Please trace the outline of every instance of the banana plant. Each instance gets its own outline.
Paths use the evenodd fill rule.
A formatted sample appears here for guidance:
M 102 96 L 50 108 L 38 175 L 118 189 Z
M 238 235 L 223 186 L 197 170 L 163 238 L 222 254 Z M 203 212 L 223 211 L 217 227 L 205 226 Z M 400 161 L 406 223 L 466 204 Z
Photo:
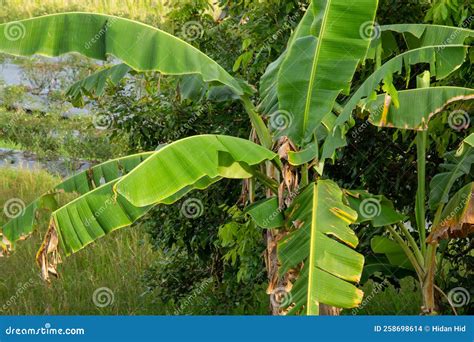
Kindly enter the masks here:
M 242 179 L 251 184 L 258 183 L 266 188 L 266 197 L 253 204 L 254 193 L 249 196 L 247 211 L 259 227 L 266 230 L 266 265 L 269 281 L 268 290 L 273 314 L 289 313 L 314 315 L 329 312 L 331 307 L 350 308 L 360 305 L 363 295 L 358 286 L 365 258 L 355 250 L 359 241 L 351 226 L 368 220 L 375 224 L 391 225 L 401 220 L 389 204 L 370 217 L 361 216 L 361 201 L 375 197 L 362 191 L 342 189 L 324 173 L 324 161 L 333 157 L 337 148 L 343 147 L 352 111 L 357 108 L 370 109 L 382 103 L 382 114 L 371 110 L 371 122 L 379 126 L 423 128 L 429 117 L 449 102 L 473 96 L 474 90 L 454 87 L 429 88 L 421 94 L 418 89 L 397 91 L 390 85 L 392 75 L 408 65 L 431 63 L 434 76 L 446 77 L 463 63 L 468 49 L 461 37 L 436 54 L 437 41 L 424 41 L 422 36 L 432 29 L 404 28 L 408 32 L 415 31 L 421 43 L 415 48 L 395 57 L 377 69 L 343 106 L 337 101 L 340 94 L 349 94 L 351 82 L 357 67 L 369 57 L 374 41 L 361 32 L 367 27 L 373 28 L 378 0 L 363 0 L 353 3 L 342 0 L 316 0 L 311 2 L 303 18 L 293 33 L 283 54 L 269 66 L 261 81 L 260 100 L 255 101 L 249 86 L 243 81 L 234 78 L 213 60 L 189 44 L 160 30 L 134 21 L 101 14 L 83 13 L 63 13 L 24 20 L 1 25 L 0 52 L 23 56 L 38 54 L 54 56 L 76 51 L 88 57 L 103 60 L 110 54 L 124 63 L 119 66 L 104 70 L 75 85 L 68 93 L 77 99 L 88 94 L 100 95 L 108 82 L 115 83 L 128 72 L 156 71 L 164 75 L 193 76 L 213 87 L 224 87 L 243 105 L 257 138 L 249 140 L 220 135 L 193 136 L 172 143 L 143 156 L 128 169 L 98 181 L 93 169 L 83 181 L 93 185 L 78 191 L 80 196 L 59 208 L 54 207 L 47 233 L 37 255 L 44 279 L 56 274 L 61 257 L 70 255 L 117 229 L 129 226 L 154 206 L 173 204 L 191 191 L 205 188 L 223 178 Z M 8 224 L 11 229 L 1 228 L 5 248 L 32 232 L 32 210 L 24 212 Z M 446 40 L 457 28 L 447 28 L 435 37 Z M 442 58 L 455 58 L 456 63 L 441 63 Z M 12 38 L 12 29 L 19 29 L 21 34 Z M 410 108 L 410 117 L 402 108 Z

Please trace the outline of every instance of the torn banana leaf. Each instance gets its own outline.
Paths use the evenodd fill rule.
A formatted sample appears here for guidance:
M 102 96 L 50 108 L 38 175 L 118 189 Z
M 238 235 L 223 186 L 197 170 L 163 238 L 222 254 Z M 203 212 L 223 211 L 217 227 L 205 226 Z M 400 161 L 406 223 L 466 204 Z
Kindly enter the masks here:
M 102 60 L 106 60 L 108 55 L 112 55 L 137 71 L 155 71 L 168 75 L 199 74 L 205 82 L 223 84 L 228 86 L 238 95 L 243 95 L 243 91 L 238 82 L 217 63 L 206 55 L 186 42 L 163 31 L 139 22 L 108 15 L 92 13 L 72 12 L 49 15 L 7 23 L 0 25 L 0 32 L 6 32 L 13 27 L 20 27 L 23 34 L 16 39 L 0 39 L 0 52 L 20 56 L 30 56 L 36 54 L 48 56 L 58 56 L 71 52 L 76 52 L 91 58 Z
M 55 196 L 59 193 L 69 193 L 84 194 L 89 192 L 103 184 L 119 178 L 128 173 L 155 152 L 147 152 L 116 159 L 97 165 L 66 179 L 55 187 L 49 192 L 41 196 L 30 204 L 16 217 L 7 222 L 1 229 L 2 240 L 1 245 L 3 252 L 8 253 L 15 245 L 17 241 L 26 239 L 34 231 L 34 225 L 38 210 L 43 209 L 47 209 L 53 211 L 59 207 Z
M 384 79 L 396 73 L 401 74 L 403 67 L 407 70 L 413 65 L 424 63 L 429 63 L 431 75 L 438 79 L 442 79 L 460 67 L 466 58 L 467 50 L 467 46 L 457 45 L 446 46 L 438 45 L 424 47 L 408 51 L 396 56 L 385 63 L 368 77 L 358 89 L 346 104 L 342 112 L 336 120 L 336 125 L 340 125 L 347 121 L 362 99 L 369 98 L 366 102 L 370 103 L 370 99 L 376 100 L 376 91 Z
M 417 48 L 424 46 L 435 45 L 441 45 L 445 46 L 452 45 L 464 44 L 467 38 L 474 37 L 474 31 L 467 28 L 447 26 L 426 24 L 394 24 L 392 25 L 384 25 L 380 26 L 381 32 L 395 32 L 403 34 L 405 41 L 410 49 Z
M 291 303 L 289 307 L 291 313 L 305 313 L 309 315 L 318 314 L 320 303 L 343 308 L 350 308 L 358 306 L 362 300 L 363 292 L 351 283 L 359 282 L 365 257 L 352 249 L 356 247 L 358 243 L 357 237 L 349 225 L 357 221 L 357 213 L 349 207 L 343 203 L 343 193 L 336 183 L 329 180 L 319 180 L 317 184 L 311 184 L 301 193 L 297 196 L 288 211 L 288 223 L 292 225 L 291 232 L 278 243 L 278 256 L 281 266 L 279 271 L 282 276 L 292 269 L 299 269 L 304 264 L 290 292 Z
M 370 112 L 369 120 L 371 124 L 381 127 L 397 128 L 422 131 L 427 130 L 429 121 L 433 116 L 443 111 L 446 106 L 452 103 L 460 101 L 474 100 L 474 89 L 455 87 L 441 86 L 443 87 L 424 88 L 399 91 L 398 93 L 400 105 L 398 109 L 390 100 L 390 97 L 386 95 L 379 95 L 373 103 L 365 108 Z
M 146 213 L 153 205 L 174 203 L 191 190 L 204 188 L 223 178 L 245 179 L 253 177 L 255 171 L 253 167 L 265 161 L 276 160 L 277 155 L 261 146 L 244 139 L 215 135 L 204 135 L 186 138 L 170 144 L 155 152 L 128 174 L 119 179 L 113 180 L 65 205 L 53 213 L 48 233 L 36 258 L 43 269 L 43 276 L 47 279 L 50 273 L 56 274 L 56 265 L 59 261 L 58 246 L 67 256 L 78 251 L 99 238 L 117 229 L 128 226 Z
M 428 243 L 438 242 L 443 239 L 463 238 L 466 237 L 474 232 L 474 183 L 469 183 L 458 191 L 450 200 L 443 210 L 439 224 L 433 228 L 427 239 Z

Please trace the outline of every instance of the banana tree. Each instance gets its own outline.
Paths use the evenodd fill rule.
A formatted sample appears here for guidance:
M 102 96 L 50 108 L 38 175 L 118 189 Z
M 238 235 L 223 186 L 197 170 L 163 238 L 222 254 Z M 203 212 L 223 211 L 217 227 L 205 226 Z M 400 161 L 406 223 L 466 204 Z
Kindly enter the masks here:
M 261 80 L 259 104 L 255 106 L 251 89 L 245 82 L 235 79 L 213 60 L 187 43 L 160 30 L 140 23 L 108 15 L 85 13 L 65 13 L 24 20 L 1 25 L 0 52 L 23 56 L 38 54 L 53 56 L 76 51 L 88 57 L 103 60 L 110 54 L 125 64 L 103 71 L 77 84 L 69 93 L 77 99 L 88 93 L 100 94 L 107 82 L 116 82 L 128 72 L 155 71 L 165 75 L 193 75 L 213 88 L 223 87 L 242 103 L 257 137 L 251 141 L 228 136 L 210 135 L 194 136 L 174 142 L 144 156 L 132 157 L 134 162 L 125 169 L 120 159 L 65 181 L 76 186 L 64 190 L 80 193 L 79 197 L 59 208 L 54 207 L 47 233 L 37 257 L 44 279 L 56 274 L 61 252 L 66 256 L 76 252 L 110 232 L 130 225 L 155 205 L 174 203 L 192 190 L 203 189 L 223 178 L 243 179 L 251 185 L 257 182 L 267 189 L 265 198 L 253 204 L 254 193 L 249 196 L 247 212 L 266 232 L 267 248 L 265 256 L 273 313 L 320 314 L 328 311 L 328 307 L 349 308 L 359 305 L 364 294 L 356 285 L 360 279 L 364 257 L 354 250 L 359 241 L 350 226 L 368 220 L 375 224 L 392 225 L 400 220 L 390 204 L 369 218 L 360 215 L 360 200 L 374 197 L 367 193 L 342 189 L 324 173 L 325 160 L 333 157 L 336 149 L 344 146 L 352 112 L 356 107 L 369 108 L 382 104 L 382 112 L 372 111 L 371 121 L 381 126 L 422 127 L 429 119 L 425 112 L 434 114 L 448 102 L 465 99 L 474 94 L 472 89 L 449 87 L 428 88 L 422 93 L 412 90 L 397 91 L 391 83 L 392 75 L 413 64 L 432 63 L 433 75 L 439 78 L 446 77 L 463 63 L 467 50 L 463 43 L 473 33 L 457 28 L 445 27 L 431 38 L 436 27 L 415 28 L 412 24 L 400 29 L 387 26 L 387 30 L 404 30 L 418 35 L 418 46 L 389 60 L 372 74 L 342 107 L 337 101 L 338 95 L 349 93 L 351 81 L 358 66 L 370 56 L 372 41 L 361 33 L 361 28 L 372 27 L 377 6 L 377 0 L 362 0 L 356 4 L 341 0 L 313 1 L 290 39 L 286 50 L 267 70 Z M 6 253 L 19 240 L 33 231 L 34 213 L 39 207 L 49 207 L 40 200 L 1 230 Z M 20 29 L 20 35 L 12 37 L 12 28 Z M 456 39 L 443 43 L 454 31 Z M 104 170 L 114 169 L 106 178 Z M 443 63 L 445 57 L 454 63 Z

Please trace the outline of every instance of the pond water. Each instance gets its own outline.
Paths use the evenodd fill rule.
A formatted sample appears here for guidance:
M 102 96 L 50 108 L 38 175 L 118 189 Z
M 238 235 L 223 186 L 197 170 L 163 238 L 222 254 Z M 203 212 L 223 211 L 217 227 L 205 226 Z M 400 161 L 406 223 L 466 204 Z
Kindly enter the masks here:
M 90 162 L 81 160 L 77 161 L 69 160 L 65 158 L 60 158 L 49 160 L 39 160 L 35 154 L 28 152 L 3 148 L 0 148 L 0 167 L 22 168 L 31 170 L 40 169 L 46 170 L 52 174 L 58 175 L 62 177 L 66 177 L 88 169 L 94 165 Z
M 6 59 L 0 66 L 0 80 L 2 80 L 6 86 L 17 86 L 22 85 L 29 89 L 33 88 L 31 83 L 25 75 L 25 73 L 21 65 L 13 63 L 10 59 Z M 20 103 L 15 103 L 15 107 L 30 111 L 48 112 L 53 104 L 49 103 L 48 94 L 51 89 L 47 88 L 48 89 L 41 89 L 38 96 L 37 92 L 34 94 L 30 91 L 26 93 Z M 69 117 L 77 115 L 90 115 L 91 113 L 89 109 L 85 108 L 75 108 L 68 102 L 64 102 L 64 108 L 68 108 L 63 111 L 62 116 Z M 74 66 L 67 67 L 63 74 L 71 74 L 71 71 Z M 59 58 L 52 58 L 52 60 L 59 60 Z M 2 98 L 0 98 L 0 103 L 4 102 Z

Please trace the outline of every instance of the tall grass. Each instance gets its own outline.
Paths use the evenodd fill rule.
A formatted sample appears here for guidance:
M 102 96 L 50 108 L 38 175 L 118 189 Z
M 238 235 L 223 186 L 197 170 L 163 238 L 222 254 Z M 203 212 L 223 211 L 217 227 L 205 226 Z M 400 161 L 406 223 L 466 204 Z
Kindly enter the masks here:
M 60 277 L 48 285 L 41 280 L 39 270 L 34 261 L 36 252 L 42 239 L 47 222 L 44 214 L 39 229 L 29 240 L 19 242 L 16 249 L 10 257 L 0 258 L 0 314 L 7 315 L 46 314 L 57 315 L 94 314 L 149 314 L 162 312 L 160 307 L 154 305 L 145 285 L 141 280 L 142 273 L 151 263 L 155 256 L 140 227 L 124 229 L 99 240 L 96 244 L 66 259 L 60 270 Z M 45 172 L 0 168 L 0 207 L 10 198 L 19 198 L 27 203 L 59 181 Z M 97 298 L 98 307 L 94 302 L 93 297 L 96 290 L 105 287 L 113 292 L 113 302 L 101 308 L 101 298 Z M 0 215 L 0 225 L 7 221 L 3 211 Z
M 158 24 L 163 23 L 170 9 L 169 0 L 124 0 L 120 1 L 110 0 L 0 0 L 0 22 L 4 22 L 60 12 L 71 11 L 79 11 L 104 13 L 121 16 L 154 24 Z M 192 0 L 173 0 L 173 3 L 188 3 Z

